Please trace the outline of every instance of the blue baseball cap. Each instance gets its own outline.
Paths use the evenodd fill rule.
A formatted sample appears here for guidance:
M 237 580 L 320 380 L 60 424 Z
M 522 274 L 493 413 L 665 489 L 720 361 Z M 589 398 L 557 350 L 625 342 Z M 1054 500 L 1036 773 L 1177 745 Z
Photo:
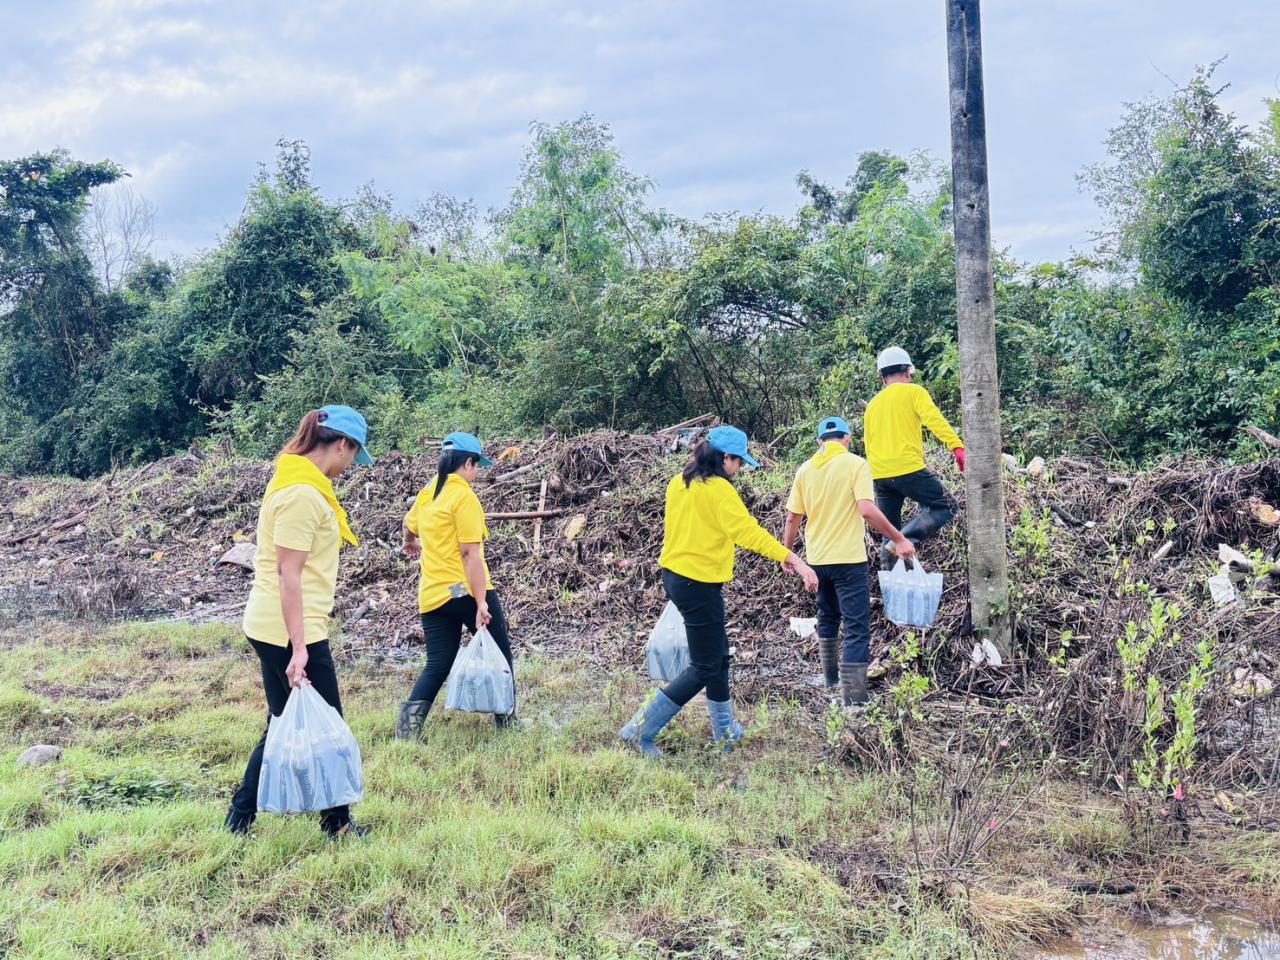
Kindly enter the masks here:
M 831 416 L 820 421 L 817 427 L 817 439 L 820 440 L 827 434 L 834 433 L 851 434 L 852 433 L 849 423 L 843 418 L 836 416 Z
M 478 463 L 480 467 L 491 467 L 493 462 L 488 458 L 484 456 L 481 444 L 477 437 L 471 434 L 463 432 L 454 432 L 444 437 L 441 445 L 442 451 L 459 451 L 478 455 Z
M 748 453 L 748 436 L 741 430 L 732 426 L 725 425 L 714 428 L 707 434 L 707 440 L 713 448 L 722 453 L 740 457 L 745 463 L 752 467 L 760 467 L 759 462 Z
M 341 405 L 326 405 L 320 409 L 319 421 L 324 426 L 356 442 L 360 448 L 354 462 L 363 465 L 372 465 L 375 461 L 368 452 L 365 445 L 367 440 L 368 429 L 366 420 L 361 414 L 349 406 Z

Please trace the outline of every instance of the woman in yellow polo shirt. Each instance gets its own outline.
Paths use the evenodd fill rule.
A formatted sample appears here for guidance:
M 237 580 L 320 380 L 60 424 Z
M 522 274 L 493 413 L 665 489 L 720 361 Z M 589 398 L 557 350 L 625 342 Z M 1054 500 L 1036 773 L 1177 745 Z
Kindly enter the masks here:
M 455 432 L 444 438 L 437 478 L 419 493 L 403 522 L 403 553 L 420 559 L 419 607 L 428 659 L 408 699 L 401 704 L 395 728 L 395 739 L 414 739 L 420 736 L 430 708 L 447 678 L 461 646 L 463 626 L 473 633 L 486 626 L 510 665 L 514 666 L 504 613 L 485 563 L 483 543 L 488 534 L 484 511 L 471 486 L 481 468 L 493 465 L 483 454 L 479 440 L 469 433 Z M 493 716 L 497 727 L 515 724 L 515 714 Z
M 730 481 L 744 465 L 760 466 L 749 454 L 746 434 L 733 426 L 715 427 L 695 450 L 690 463 L 670 481 L 666 493 L 663 546 L 659 559 L 665 591 L 684 619 L 691 665 L 663 690 L 658 690 L 619 733 L 621 740 L 651 757 L 662 756 L 654 741 L 659 732 L 689 700 L 705 687 L 714 741 L 727 751 L 743 734 L 743 728 L 734 720 L 729 683 L 730 660 L 722 588 L 734 575 L 735 547 L 742 547 L 782 563 L 783 570 L 800 576 L 811 593 L 818 587 L 815 571 L 761 527 L 748 510 Z
M 342 542 L 357 544 L 331 482 L 354 463 L 368 465 L 374 462 L 365 448 L 368 427 L 364 418 L 349 406 L 331 405 L 305 414 L 294 436 L 277 457 L 274 474 L 265 491 L 258 519 L 254 578 L 243 620 L 243 629 L 260 662 L 269 715 L 280 716 L 292 688 L 308 683 L 341 714 L 342 710 L 336 673 L 327 638 L 327 621 L 335 599 L 339 552 Z M 249 758 L 241 786 L 232 799 L 225 826 L 236 834 L 247 833 L 256 816 L 258 787 L 266 733 Z M 346 805 L 321 812 L 321 827 L 332 837 L 362 832 Z

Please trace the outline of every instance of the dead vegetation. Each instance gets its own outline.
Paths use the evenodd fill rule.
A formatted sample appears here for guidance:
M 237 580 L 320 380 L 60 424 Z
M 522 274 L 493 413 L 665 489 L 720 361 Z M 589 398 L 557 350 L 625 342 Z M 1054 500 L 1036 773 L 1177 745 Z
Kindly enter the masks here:
M 947 574 L 943 605 L 934 628 L 913 635 L 873 618 L 880 709 L 861 721 L 828 722 L 827 742 L 834 757 L 883 770 L 908 770 L 921 758 L 937 759 L 938 779 L 920 805 L 947 828 L 922 827 L 922 865 L 955 871 L 983 852 L 991 809 L 1008 810 L 1059 774 L 1158 799 L 1139 813 L 1176 838 L 1192 818 L 1224 825 L 1274 826 L 1280 816 L 1280 724 L 1269 693 L 1280 672 L 1280 614 L 1272 568 L 1280 536 L 1280 459 L 1237 466 L 1181 458 L 1126 477 L 1104 464 L 1065 459 L 1006 472 L 1017 657 L 999 667 L 976 661 L 967 611 L 964 524 L 954 523 L 927 551 L 928 563 Z M 520 643 L 553 652 L 570 647 L 604 665 L 643 667 L 643 641 L 663 602 L 656 561 L 661 539 L 662 490 L 700 426 L 692 423 L 651 436 L 600 433 L 492 446 L 497 464 L 477 486 L 491 519 L 490 563 Z M 248 571 L 216 563 L 228 548 L 252 535 L 269 464 L 187 455 L 87 483 L 0 478 L 0 553 L 10 616 L 43 604 L 77 616 L 169 613 L 190 618 L 236 618 L 248 591 Z M 372 468 L 350 473 L 338 489 L 363 543 L 345 555 L 337 613 L 349 649 L 360 652 L 416 652 L 415 567 L 397 553 L 401 518 L 415 494 L 434 474 L 434 456 L 391 453 Z M 774 564 L 742 555 L 737 580 L 727 590 L 737 690 L 743 699 L 797 698 L 820 723 L 826 704 L 809 684 L 818 667 L 814 642 L 788 633 L 788 617 L 811 615 L 810 600 Z M 775 467 L 741 485 L 747 505 L 774 530 L 780 529 L 788 468 Z M 1241 550 L 1249 569 L 1233 573 L 1235 600 L 1221 607 L 1211 599 L 1205 583 L 1217 568 L 1219 543 Z M 1014 787 L 989 771 L 1024 771 Z

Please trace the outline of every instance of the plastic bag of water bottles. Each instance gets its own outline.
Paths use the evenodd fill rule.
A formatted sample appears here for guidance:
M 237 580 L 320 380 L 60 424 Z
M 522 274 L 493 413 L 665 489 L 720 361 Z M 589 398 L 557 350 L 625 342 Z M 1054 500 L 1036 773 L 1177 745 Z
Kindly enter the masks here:
M 891 571 L 879 571 L 879 580 L 885 613 L 889 620 L 897 625 L 924 628 L 933 624 L 940 602 L 943 586 L 943 576 L 941 572 L 927 573 L 917 559 L 909 569 L 902 559 L 898 559 Z
M 315 812 L 360 801 L 363 795 L 363 782 L 360 752 L 352 732 L 339 713 L 323 699 L 310 683 L 305 683 L 293 689 L 281 714 L 270 719 L 264 748 L 258 794 L 258 811 L 277 813 Z
M 481 627 L 472 640 L 457 656 L 448 678 L 446 707 L 469 712 L 509 714 L 515 710 L 514 681 L 511 668 L 489 631 Z
M 650 634 L 646 647 L 646 657 L 650 679 L 669 683 L 677 678 L 691 663 L 683 618 L 673 602 L 668 601 Z

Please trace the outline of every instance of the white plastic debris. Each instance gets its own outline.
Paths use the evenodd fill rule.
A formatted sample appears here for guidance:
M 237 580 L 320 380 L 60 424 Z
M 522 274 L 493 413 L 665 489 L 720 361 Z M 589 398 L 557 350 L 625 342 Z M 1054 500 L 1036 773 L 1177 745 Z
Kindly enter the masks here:
M 790 617 L 790 629 L 794 634 L 803 639 L 815 635 L 817 619 L 813 618 Z
M 1239 597 L 1228 568 L 1224 568 L 1221 572 L 1208 579 L 1207 583 L 1212 598 L 1218 606 L 1229 606 L 1239 603 Z
M 985 638 L 979 643 L 975 643 L 970 657 L 975 666 L 980 666 L 985 663 L 995 667 L 1003 666 L 1003 660 L 999 650 L 990 639 Z

